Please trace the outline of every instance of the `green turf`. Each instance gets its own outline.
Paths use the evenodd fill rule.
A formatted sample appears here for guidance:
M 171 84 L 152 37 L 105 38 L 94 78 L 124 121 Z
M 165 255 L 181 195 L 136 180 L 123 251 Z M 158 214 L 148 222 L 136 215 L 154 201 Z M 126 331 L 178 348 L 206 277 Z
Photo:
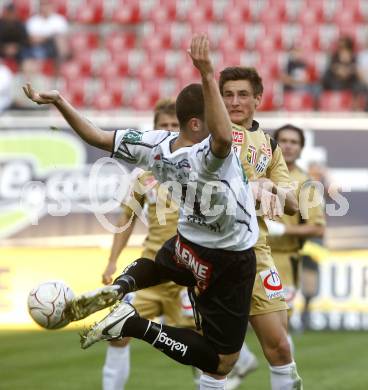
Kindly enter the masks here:
M 79 347 L 76 331 L 30 331 L 26 332 L 16 331 L 12 332 L 0 331 L 0 390 L 77 390 L 88 390 L 101 389 L 101 368 L 104 360 L 105 344 L 99 343 L 84 352 Z M 339 390 L 359 390 L 368 389 L 368 374 L 367 333 L 309 333 L 294 336 L 300 373 L 304 379 L 304 388 L 314 390 L 328 389 Z M 131 377 L 125 390 L 185 390 L 194 390 L 190 368 L 175 363 L 143 342 L 135 341 L 132 345 L 132 364 Z M 260 359 L 260 368 L 249 376 L 239 389 L 268 389 L 268 370 L 254 336 L 251 332 L 248 338 L 249 344 Z

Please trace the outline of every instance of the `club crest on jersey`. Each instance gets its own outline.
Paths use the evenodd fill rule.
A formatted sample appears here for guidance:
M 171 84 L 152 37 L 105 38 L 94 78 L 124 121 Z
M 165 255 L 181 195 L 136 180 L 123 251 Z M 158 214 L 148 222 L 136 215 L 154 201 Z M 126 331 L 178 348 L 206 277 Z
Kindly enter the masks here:
M 123 139 L 123 141 L 126 143 L 133 144 L 137 144 L 141 142 L 143 135 L 143 133 L 137 130 L 131 129 L 130 129 L 124 134 Z
M 259 160 L 256 165 L 255 169 L 257 173 L 261 173 L 265 171 L 267 167 L 270 160 L 270 156 L 269 158 L 266 154 L 262 153 L 259 159 Z
M 270 146 L 269 148 L 264 142 L 261 147 L 261 149 L 264 154 L 270 158 L 271 158 L 272 154 L 272 150 Z
M 261 278 L 263 286 L 267 295 L 268 299 L 272 299 L 282 297 L 284 297 L 282 283 L 276 268 L 274 267 L 273 267 L 265 271 L 260 272 L 259 274 Z
M 247 162 L 252 165 L 254 165 L 256 163 L 257 155 L 257 151 L 255 147 L 251 145 L 248 146 L 247 155 Z
M 240 131 L 234 130 L 232 132 L 232 139 L 233 143 L 238 144 L 243 144 L 244 142 L 244 133 Z

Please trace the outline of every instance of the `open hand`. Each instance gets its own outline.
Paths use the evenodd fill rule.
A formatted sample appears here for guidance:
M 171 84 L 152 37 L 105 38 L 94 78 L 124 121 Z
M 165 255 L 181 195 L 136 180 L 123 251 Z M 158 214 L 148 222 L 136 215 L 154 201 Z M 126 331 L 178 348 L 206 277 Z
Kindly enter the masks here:
M 29 99 L 40 105 L 43 104 L 48 104 L 57 103 L 60 99 L 60 95 L 59 91 L 55 90 L 53 90 L 45 92 L 36 92 L 32 87 L 30 83 L 27 83 L 26 85 L 22 87 L 24 92 Z
M 214 74 L 214 70 L 209 54 L 210 51 L 209 46 L 209 42 L 208 37 L 204 34 L 197 34 L 193 36 L 191 43 L 191 48 L 187 51 L 193 61 L 193 65 L 199 70 L 202 76 L 205 75 Z

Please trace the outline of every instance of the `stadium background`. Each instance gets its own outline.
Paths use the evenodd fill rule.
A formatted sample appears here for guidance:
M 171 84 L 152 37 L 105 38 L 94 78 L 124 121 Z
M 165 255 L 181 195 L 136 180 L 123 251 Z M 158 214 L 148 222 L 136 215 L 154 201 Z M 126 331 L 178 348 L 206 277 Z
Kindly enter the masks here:
M 368 329 L 368 210 L 366 206 L 368 187 L 368 121 L 363 102 L 355 108 L 353 91 L 321 92 L 317 98 L 308 92 L 284 92 L 280 80 L 292 44 L 297 42 L 304 48 L 316 85 L 328 62 L 329 55 L 340 36 L 348 34 L 353 37 L 357 50 L 362 50 L 368 38 L 368 1 L 364 0 L 191 0 L 53 0 L 56 10 L 68 19 L 71 57 L 60 65 L 46 59 L 31 81 L 38 87 L 59 89 L 96 124 L 107 130 L 128 127 L 150 129 L 152 121 L 151 110 L 158 97 L 174 96 L 184 85 L 199 80 L 185 52 L 193 32 L 207 31 L 214 48 L 217 69 L 236 64 L 256 66 L 264 81 L 265 91 L 262 106 L 256 117 L 264 129 L 270 131 L 286 123 L 292 123 L 306 130 L 307 143 L 300 163 L 305 169 L 312 161 L 328 168 L 328 182 L 340 190 L 350 206 L 344 215 L 329 216 L 324 248 L 308 247 L 319 263 L 320 273 L 318 294 L 312 302 L 312 331 L 323 331 L 296 335 L 300 368 L 311 388 L 363 389 L 368 382 L 360 370 L 367 362 L 360 345 L 366 343 L 363 331 Z M 99 388 L 98 372 L 104 350 L 100 346 L 88 355 L 92 362 L 89 367 L 82 352 L 69 353 L 69 349 L 78 349 L 75 326 L 67 327 L 73 331 L 37 332 L 26 311 L 26 297 L 29 290 L 41 280 L 63 279 L 78 293 L 99 286 L 112 235 L 103 228 L 94 214 L 87 189 L 92 162 L 106 154 L 81 144 L 54 109 L 6 110 L 0 117 L 0 340 L 5 352 L 0 359 L 0 370 L 7 373 L 0 382 L 0 389 L 19 389 L 27 387 L 15 373 L 20 368 L 26 376 L 35 377 L 29 388 L 50 389 L 52 377 L 35 376 L 34 356 L 39 356 L 38 342 L 46 349 L 53 345 L 66 345 L 59 357 L 50 351 L 48 357 L 40 353 L 40 363 L 54 372 L 52 367 L 76 360 L 85 371 L 92 372 L 89 382 L 78 382 L 78 372 L 69 372 L 75 384 L 67 383 L 70 388 Z M 132 347 L 139 350 L 138 364 L 144 364 L 148 377 L 164 366 L 188 384 L 191 380 L 188 372 L 136 343 Z M 98 203 L 114 198 L 120 178 L 117 167 L 108 167 L 95 184 Z M 177 382 L 156 377 L 151 384 L 140 382 L 142 373 L 135 367 L 129 389 L 179 388 Z M 120 267 L 137 257 L 145 232 L 144 224 L 139 223 L 120 261 Z M 37 10 L 37 0 L 16 0 L 20 17 L 25 20 Z M 249 388 L 264 389 L 268 380 L 264 363 L 254 380 L 250 379 Z M 19 85 L 25 77 L 15 63 L 9 63 Z M 342 198 L 335 197 L 326 202 L 339 213 Z M 318 354 L 327 374 L 319 376 L 317 362 L 312 361 Z M 117 201 L 107 218 L 113 222 L 119 210 Z M 341 382 L 343 367 L 349 370 L 346 387 Z M 66 388 L 65 382 L 59 378 L 52 388 Z M 300 322 L 298 310 L 292 322 L 297 329 Z M 349 360 L 340 357 L 349 350 Z M 13 93 L 20 96 L 21 92 L 18 86 Z M 255 345 L 254 336 L 250 334 L 251 345 Z M 0 0 L 0 9 L 6 3 Z M 150 368 L 153 359 L 158 361 Z

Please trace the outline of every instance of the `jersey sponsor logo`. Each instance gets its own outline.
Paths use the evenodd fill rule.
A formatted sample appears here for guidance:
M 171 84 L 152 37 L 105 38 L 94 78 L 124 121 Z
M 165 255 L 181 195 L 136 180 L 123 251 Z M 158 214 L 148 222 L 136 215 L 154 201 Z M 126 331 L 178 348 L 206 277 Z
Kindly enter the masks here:
M 262 153 L 259 159 L 259 160 L 256 165 L 255 169 L 257 173 L 261 173 L 265 171 L 267 167 L 270 160 L 270 159 L 266 154 Z
M 180 342 L 176 341 L 169 337 L 168 337 L 167 333 L 161 331 L 157 340 L 154 344 L 159 343 L 161 343 L 169 347 L 171 351 L 178 351 L 182 353 L 182 356 L 185 356 L 186 352 L 187 352 L 188 346 Z
M 154 160 L 159 161 L 161 160 L 163 164 L 164 164 L 175 167 L 176 169 L 180 169 L 185 168 L 191 169 L 191 166 L 188 159 L 185 158 L 185 159 L 174 162 L 165 157 L 161 154 L 156 154 L 158 155 L 154 156 Z
M 257 155 L 257 151 L 255 147 L 251 145 L 248 146 L 247 155 L 247 162 L 252 165 L 254 165 L 256 163 Z
M 219 233 L 221 230 L 220 224 L 218 222 L 214 223 L 208 223 L 205 221 L 205 217 L 198 216 L 194 215 L 190 215 L 186 217 L 188 222 L 196 224 L 200 226 L 203 226 L 209 229 L 210 231 Z
M 268 299 L 272 299 L 282 297 L 284 297 L 283 292 L 283 288 L 282 283 L 276 268 L 274 267 L 264 271 L 260 272 L 260 275 L 262 282 L 264 288 Z
M 133 129 L 129 129 L 124 135 L 123 138 L 123 142 L 133 144 L 137 144 L 141 142 L 142 141 L 143 133 L 137 130 Z
M 243 144 L 244 142 L 244 133 L 240 131 L 233 130 L 232 133 L 232 142 L 238 144 Z
M 182 243 L 178 238 L 175 245 L 175 259 L 178 265 L 183 266 L 191 271 L 195 278 L 196 279 L 199 290 L 203 291 L 207 288 L 209 284 L 212 271 L 212 265 L 204 260 L 199 258 L 195 252 L 188 246 Z

